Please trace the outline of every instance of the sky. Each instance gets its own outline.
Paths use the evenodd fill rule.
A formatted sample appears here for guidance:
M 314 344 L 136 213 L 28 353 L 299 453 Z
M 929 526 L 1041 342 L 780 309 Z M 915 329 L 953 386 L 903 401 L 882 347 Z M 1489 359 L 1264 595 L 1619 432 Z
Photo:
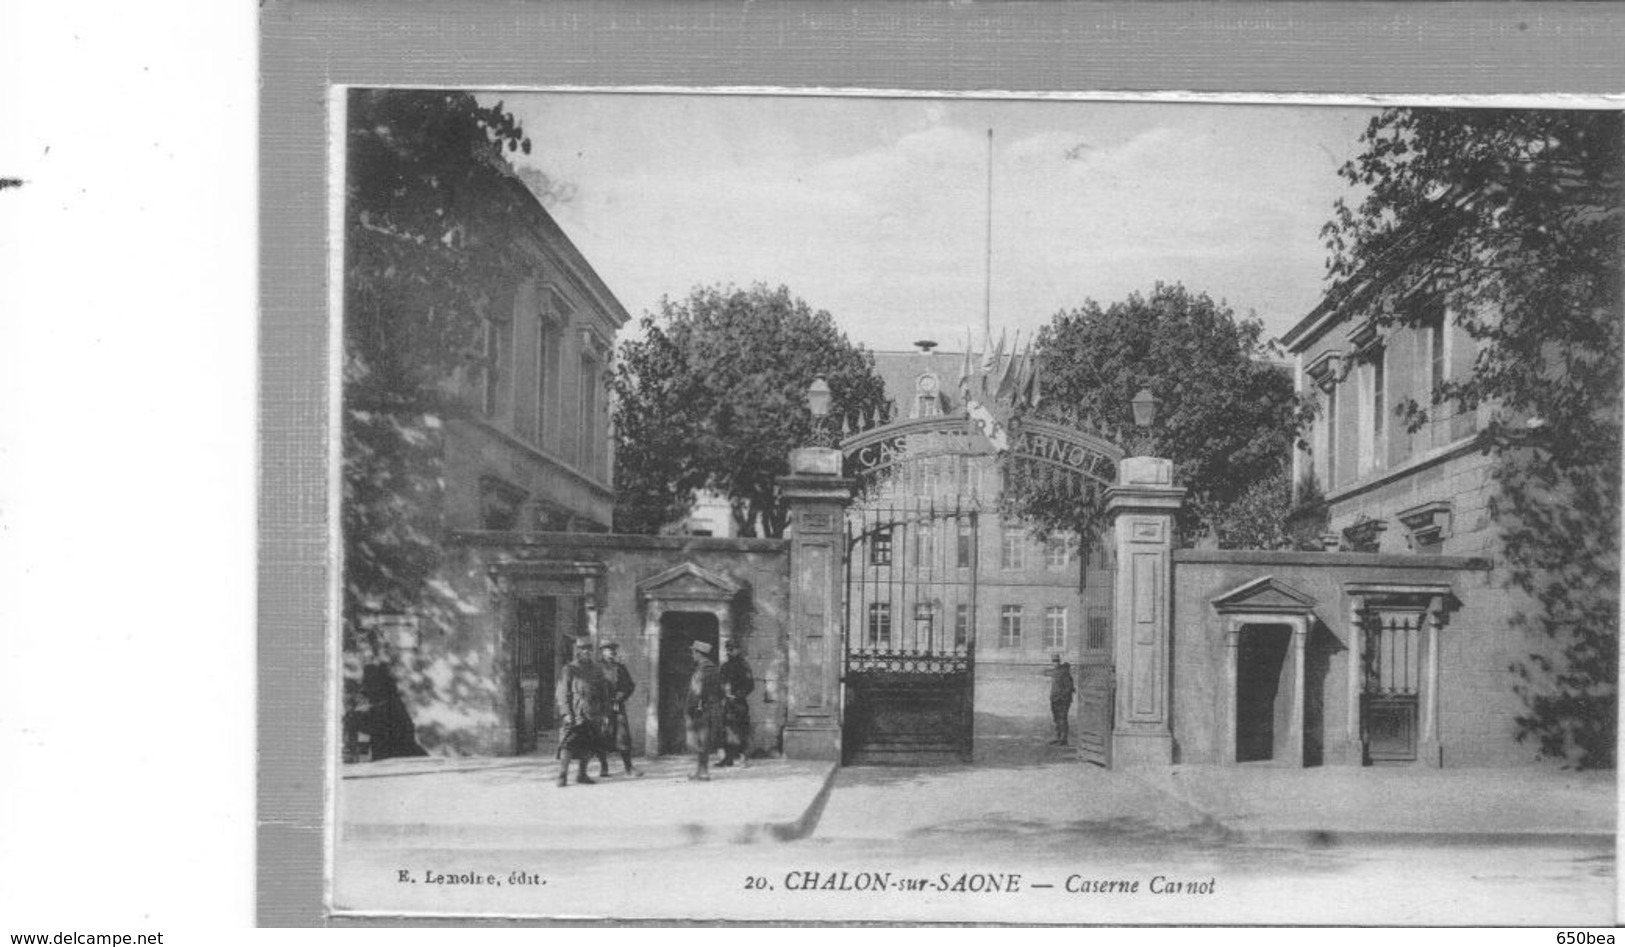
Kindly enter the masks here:
M 552 181 L 549 209 L 635 319 L 700 284 L 784 284 L 815 308 L 829 311 L 853 341 L 878 350 L 904 350 L 922 338 L 959 350 L 971 330 L 979 347 L 985 308 L 993 330 L 1028 337 L 1057 313 L 1092 299 L 1105 304 L 1176 281 L 1262 319 L 1271 338 L 1286 333 L 1323 295 L 1326 253 L 1318 233 L 1346 186 L 1336 171 L 1359 151 L 1358 138 L 1374 110 L 1351 106 L 637 93 L 529 93 L 481 98 L 504 103 L 520 120 L 534 147 L 516 163 Z

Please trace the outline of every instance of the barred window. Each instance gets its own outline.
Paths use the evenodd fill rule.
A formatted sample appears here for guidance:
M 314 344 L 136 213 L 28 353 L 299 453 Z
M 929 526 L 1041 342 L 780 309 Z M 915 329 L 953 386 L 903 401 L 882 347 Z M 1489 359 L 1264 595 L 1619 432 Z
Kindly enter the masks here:
M 968 604 L 957 604 L 955 612 L 954 641 L 954 647 L 968 647 L 970 636 L 970 609 Z
M 974 553 L 972 528 L 969 523 L 961 522 L 957 529 L 956 568 L 969 568 L 973 566 Z
M 1017 605 L 1007 605 L 1002 607 L 1000 621 L 999 646 L 1003 648 L 1020 648 L 1022 643 L 1022 632 L 1023 606 Z

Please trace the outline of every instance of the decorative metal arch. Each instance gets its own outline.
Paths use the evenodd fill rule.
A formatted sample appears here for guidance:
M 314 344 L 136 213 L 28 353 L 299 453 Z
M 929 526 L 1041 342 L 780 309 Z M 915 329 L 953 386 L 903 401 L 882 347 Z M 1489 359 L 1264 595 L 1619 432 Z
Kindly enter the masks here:
M 1004 456 L 1030 470 L 1044 470 L 1046 476 L 1076 480 L 1080 493 L 1104 489 L 1115 484 L 1118 466 L 1125 453 L 1121 447 L 1097 434 L 1038 419 L 1013 422 L 1008 430 L 999 429 L 990 414 L 982 418 L 962 409 L 950 414 L 883 423 L 846 435 L 841 444 L 848 475 L 861 479 L 883 479 L 892 469 L 913 461 L 940 456 Z

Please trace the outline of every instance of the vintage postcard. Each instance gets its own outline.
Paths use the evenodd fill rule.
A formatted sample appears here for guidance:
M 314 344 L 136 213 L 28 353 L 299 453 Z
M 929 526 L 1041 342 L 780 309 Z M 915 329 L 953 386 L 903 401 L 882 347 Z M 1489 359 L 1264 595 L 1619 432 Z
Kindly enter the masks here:
M 496 89 L 351 85 L 332 95 L 332 490 L 339 563 L 329 629 L 327 907 L 335 917 L 592 918 L 873 923 L 1579 925 L 1614 921 L 1623 130 L 1618 100 L 1532 103 Z

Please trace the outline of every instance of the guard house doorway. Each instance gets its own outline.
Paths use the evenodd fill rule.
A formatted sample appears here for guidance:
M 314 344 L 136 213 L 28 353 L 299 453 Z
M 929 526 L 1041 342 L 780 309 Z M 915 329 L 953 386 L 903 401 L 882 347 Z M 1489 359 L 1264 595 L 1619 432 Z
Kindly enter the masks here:
M 1288 661 L 1292 630 L 1289 626 L 1248 624 L 1240 629 L 1236 660 L 1236 686 L 1235 757 L 1237 762 L 1269 761 L 1293 757 L 1288 748 L 1282 744 L 1290 732 L 1290 700 L 1294 689 L 1288 676 L 1293 669 Z
M 719 653 L 719 622 L 716 615 L 703 612 L 665 611 L 660 617 L 659 678 L 659 753 L 664 754 L 678 754 L 686 752 L 686 725 L 685 708 L 694 664 L 689 650 L 694 642 L 701 641 L 711 646 L 713 661 Z
M 537 751 L 539 734 L 552 729 L 555 682 L 557 671 L 558 599 L 550 596 L 521 598 L 516 603 L 513 641 L 514 693 L 513 697 L 515 748 L 518 755 Z

